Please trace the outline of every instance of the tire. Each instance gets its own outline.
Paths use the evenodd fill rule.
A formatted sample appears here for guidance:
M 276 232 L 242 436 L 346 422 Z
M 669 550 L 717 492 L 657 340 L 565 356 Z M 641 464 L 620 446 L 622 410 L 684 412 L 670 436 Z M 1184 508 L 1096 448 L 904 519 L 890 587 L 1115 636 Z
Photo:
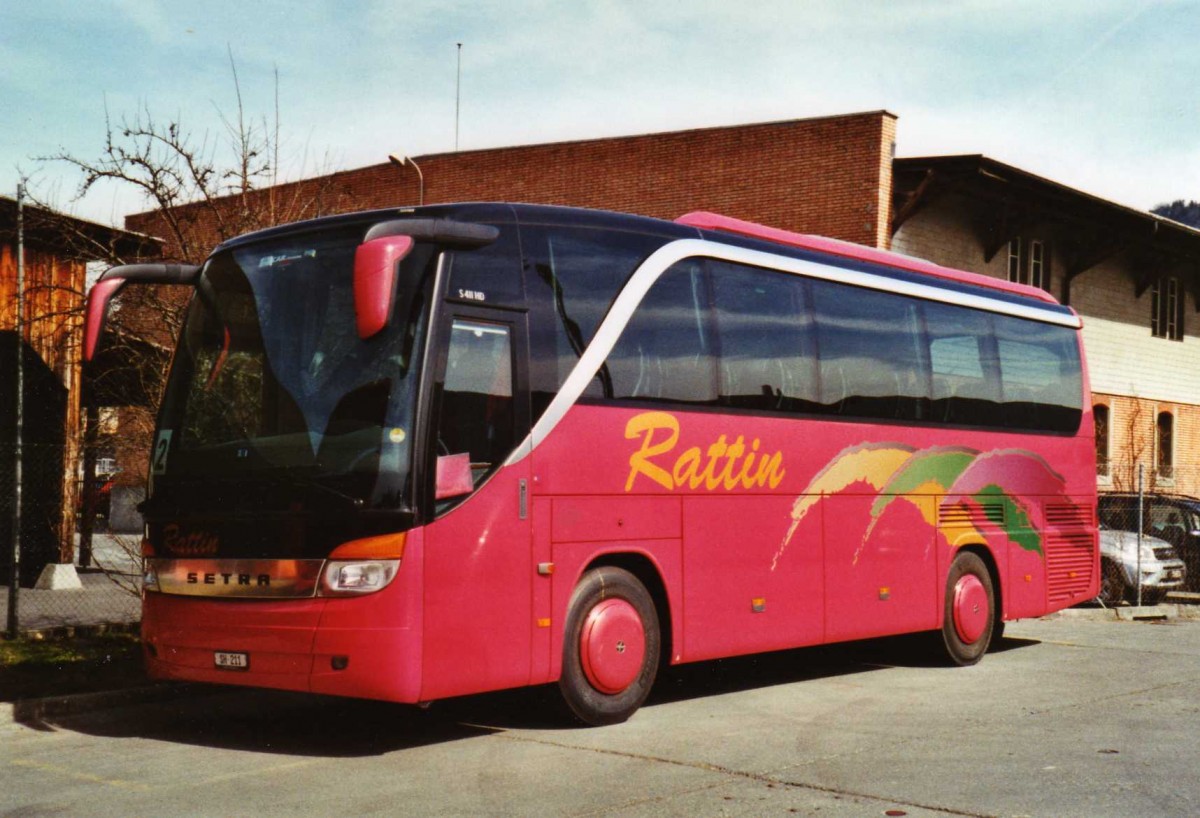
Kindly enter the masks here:
M 982 559 L 974 553 L 960 552 L 951 564 L 947 579 L 942 632 L 942 641 L 949 659 L 956 665 L 966 666 L 978 663 L 988 649 L 996 626 L 996 609 L 994 589 L 990 573 Z
M 1109 560 L 1103 560 L 1101 567 L 1101 581 L 1100 590 L 1097 598 L 1104 606 L 1113 607 L 1125 600 L 1127 593 L 1127 584 L 1120 566 Z
M 1001 619 L 997 618 L 993 625 L 993 629 L 988 651 L 996 651 L 1003 640 L 1006 623 Z
M 632 573 L 616 567 L 600 567 L 586 572 L 573 592 L 564 629 L 563 663 L 559 686 L 566 704 L 577 718 L 588 725 L 600 726 L 624 722 L 640 707 L 648 695 L 656 677 L 661 649 L 661 637 L 656 609 L 648 591 Z

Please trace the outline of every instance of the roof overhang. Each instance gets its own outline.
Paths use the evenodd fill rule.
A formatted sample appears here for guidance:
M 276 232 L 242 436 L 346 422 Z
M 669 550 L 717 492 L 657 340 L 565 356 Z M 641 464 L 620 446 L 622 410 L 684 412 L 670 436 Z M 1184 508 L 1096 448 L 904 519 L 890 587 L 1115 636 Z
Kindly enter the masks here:
M 23 229 L 26 246 L 64 258 L 70 258 L 82 261 L 147 258 L 156 257 L 162 253 L 163 241 L 154 237 L 81 219 L 25 202 L 23 206 Z M 0 197 L 0 241 L 15 241 L 17 228 L 18 202 L 8 197 Z
M 1160 275 L 1178 275 L 1186 278 L 1200 308 L 1200 230 L 1154 214 L 1107 200 L 981 155 L 954 155 L 895 159 L 893 167 L 893 234 L 923 209 L 947 195 L 958 194 L 979 204 L 987 219 L 980 237 L 984 259 L 987 263 L 1015 237 L 1036 227 L 1047 227 L 1064 240 L 1062 249 L 1065 266 L 1060 299 L 1069 304 L 1070 284 L 1080 274 L 1109 259 L 1124 255 L 1154 262 L 1144 265 L 1134 288 L 1138 296 Z

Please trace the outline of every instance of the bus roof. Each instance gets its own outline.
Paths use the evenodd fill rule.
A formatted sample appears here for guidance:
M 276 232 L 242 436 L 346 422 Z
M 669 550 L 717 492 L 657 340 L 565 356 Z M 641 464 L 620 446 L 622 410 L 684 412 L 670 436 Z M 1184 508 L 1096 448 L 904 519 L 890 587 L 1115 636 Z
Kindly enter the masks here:
M 999 290 L 1054 304 L 1059 303 L 1052 295 L 1039 288 L 979 274 L 946 267 L 921 259 L 840 240 L 783 230 L 704 211 L 694 211 L 676 219 L 677 223 L 720 233 L 729 233 L 857 260 L 921 273 L 958 282 Z
M 470 202 L 370 210 L 331 216 L 272 227 L 227 240 L 216 249 L 222 250 L 269 238 L 308 231 L 369 224 L 400 218 L 445 218 L 496 223 L 572 225 L 659 234 L 667 238 L 696 238 L 751 247 L 767 252 L 800 253 L 809 257 L 832 257 L 900 278 L 927 277 L 939 279 L 954 289 L 984 289 L 1006 301 L 1037 301 L 1052 311 L 1074 315 L 1074 311 L 1040 288 L 946 267 L 925 260 L 844 241 L 783 230 L 705 211 L 691 212 L 671 221 L 605 210 L 524 203 Z

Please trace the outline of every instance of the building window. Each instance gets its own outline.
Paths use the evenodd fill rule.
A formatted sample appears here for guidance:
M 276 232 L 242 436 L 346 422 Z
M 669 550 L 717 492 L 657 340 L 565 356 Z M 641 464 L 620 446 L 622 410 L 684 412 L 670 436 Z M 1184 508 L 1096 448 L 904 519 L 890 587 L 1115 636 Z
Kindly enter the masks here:
M 1008 264 L 1007 269 L 1009 281 L 1037 287 L 1048 291 L 1050 286 L 1050 266 L 1045 244 L 1039 240 L 1024 241 L 1021 237 L 1015 237 L 1008 242 Z
M 1098 478 L 1111 478 L 1111 467 L 1109 442 L 1110 438 L 1110 408 L 1106 405 L 1098 404 L 1093 407 L 1095 434 L 1095 443 L 1097 470 Z
M 1019 236 L 1010 240 L 1008 247 L 1008 280 L 1011 282 L 1021 282 L 1021 275 L 1023 266 L 1022 261 L 1022 241 Z
M 1156 428 L 1156 473 L 1159 478 L 1170 479 L 1174 478 L 1173 467 L 1173 415 L 1169 412 L 1162 412 L 1157 415 Z
M 1151 320 L 1152 336 L 1172 340 L 1183 340 L 1183 300 L 1178 277 L 1161 277 L 1154 282 L 1151 291 L 1151 301 L 1152 311 Z
M 1042 289 L 1048 290 L 1049 286 L 1048 276 L 1046 274 L 1046 269 L 1043 242 L 1034 240 L 1030 242 L 1028 267 L 1029 271 L 1029 284 Z

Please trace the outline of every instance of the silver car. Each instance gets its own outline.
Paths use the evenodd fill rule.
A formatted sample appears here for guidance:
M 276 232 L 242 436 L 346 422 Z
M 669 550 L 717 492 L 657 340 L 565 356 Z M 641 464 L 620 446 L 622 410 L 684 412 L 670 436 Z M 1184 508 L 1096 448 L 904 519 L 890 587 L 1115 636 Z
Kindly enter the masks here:
M 1101 587 L 1098 599 L 1106 605 L 1114 605 L 1123 600 L 1137 602 L 1138 545 L 1136 532 L 1109 529 L 1102 526 L 1099 533 L 1101 561 Z M 1183 588 L 1186 568 L 1169 542 L 1144 534 L 1141 539 L 1142 602 L 1149 605 L 1158 604 L 1170 591 Z

